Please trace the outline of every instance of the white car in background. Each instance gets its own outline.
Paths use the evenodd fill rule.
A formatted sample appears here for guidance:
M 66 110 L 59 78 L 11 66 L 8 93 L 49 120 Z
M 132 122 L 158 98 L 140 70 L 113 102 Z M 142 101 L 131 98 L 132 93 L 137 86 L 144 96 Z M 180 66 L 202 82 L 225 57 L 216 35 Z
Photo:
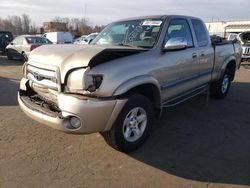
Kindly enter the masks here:
M 96 38 L 96 36 L 100 33 L 92 33 L 84 37 L 80 37 L 82 38 L 78 41 L 76 41 L 78 42 L 73 44 L 89 44 L 92 40 Z
M 52 44 L 52 42 L 46 38 L 40 36 L 34 35 L 23 35 L 16 37 L 6 48 L 6 53 L 7 57 L 9 60 L 16 59 L 27 61 L 30 53 L 36 48 L 42 45 L 47 45 Z
M 80 42 L 84 40 L 87 36 L 88 35 L 82 35 L 82 36 L 75 39 L 73 43 L 74 44 L 80 44 Z
M 43 34 L 43 37 L 45 37 L 51 41 L 52 43 L 57 44 L 73 43 L 73 35 L 72 37 L 71 33 L 67 32 L 50 32 Z

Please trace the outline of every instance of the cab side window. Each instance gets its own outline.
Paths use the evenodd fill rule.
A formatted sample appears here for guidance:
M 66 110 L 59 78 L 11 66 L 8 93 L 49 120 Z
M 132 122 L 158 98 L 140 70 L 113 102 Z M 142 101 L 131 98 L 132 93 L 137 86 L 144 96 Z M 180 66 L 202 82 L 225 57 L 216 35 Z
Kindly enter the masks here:
M 187 21 L 188 20 L 182 19 L 175 19 L 171 20 L 168 28 L 167 31 L 165 38 L 165 44 L 169 39 L 177 37 L 182 37 L 186 39 L 187 41 L 188 47 L 193 47 L 194 45 L 191 30 L 189 25 Z
M 195 33 L 199 47 L 207 46 L 209 42 L 208 36 L 207 34 L 207 30 L 206 30 L 204 25 L 202 21 L 196 19 L 192 19 L 192 21 L 190 22 L 192 22 Z

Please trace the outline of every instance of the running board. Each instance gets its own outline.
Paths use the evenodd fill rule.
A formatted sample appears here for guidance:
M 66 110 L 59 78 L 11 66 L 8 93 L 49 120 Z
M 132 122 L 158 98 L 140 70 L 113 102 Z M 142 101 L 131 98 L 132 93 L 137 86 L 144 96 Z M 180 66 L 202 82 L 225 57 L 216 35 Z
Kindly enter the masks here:
M 179 96 L 173 98 L 164 102 L 162 107 L 171 107 L 181 103 L 202 93 L 206 93 L 204 92 L 209 91 L 209 84 L 205 84 L 207 85 L 204 85 L 193 90 L 187 92 Z

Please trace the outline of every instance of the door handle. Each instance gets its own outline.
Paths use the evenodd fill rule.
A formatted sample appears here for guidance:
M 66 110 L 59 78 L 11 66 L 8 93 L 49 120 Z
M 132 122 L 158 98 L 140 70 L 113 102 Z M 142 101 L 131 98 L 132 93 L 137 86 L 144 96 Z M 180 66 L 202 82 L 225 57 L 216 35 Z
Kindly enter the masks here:
M 197 53 L 193 53 L 192 56 L 192 58 L 197 58 Z

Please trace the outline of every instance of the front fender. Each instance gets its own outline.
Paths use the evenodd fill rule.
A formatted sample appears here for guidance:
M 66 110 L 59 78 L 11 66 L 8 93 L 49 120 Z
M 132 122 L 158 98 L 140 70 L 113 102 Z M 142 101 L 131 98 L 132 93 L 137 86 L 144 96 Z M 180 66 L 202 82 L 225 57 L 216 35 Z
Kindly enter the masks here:
M 157 87 L 159 94 L 160 92 L 160 85 L 157 80 L 153 77 L 149 75 L 142 75 L 130 79 L 126 81 L 119 85 L 115 91 L 114 90 L 113 96 L 115 96 L 123 94 L 136 87 L 145 84 L 152 84 Z

